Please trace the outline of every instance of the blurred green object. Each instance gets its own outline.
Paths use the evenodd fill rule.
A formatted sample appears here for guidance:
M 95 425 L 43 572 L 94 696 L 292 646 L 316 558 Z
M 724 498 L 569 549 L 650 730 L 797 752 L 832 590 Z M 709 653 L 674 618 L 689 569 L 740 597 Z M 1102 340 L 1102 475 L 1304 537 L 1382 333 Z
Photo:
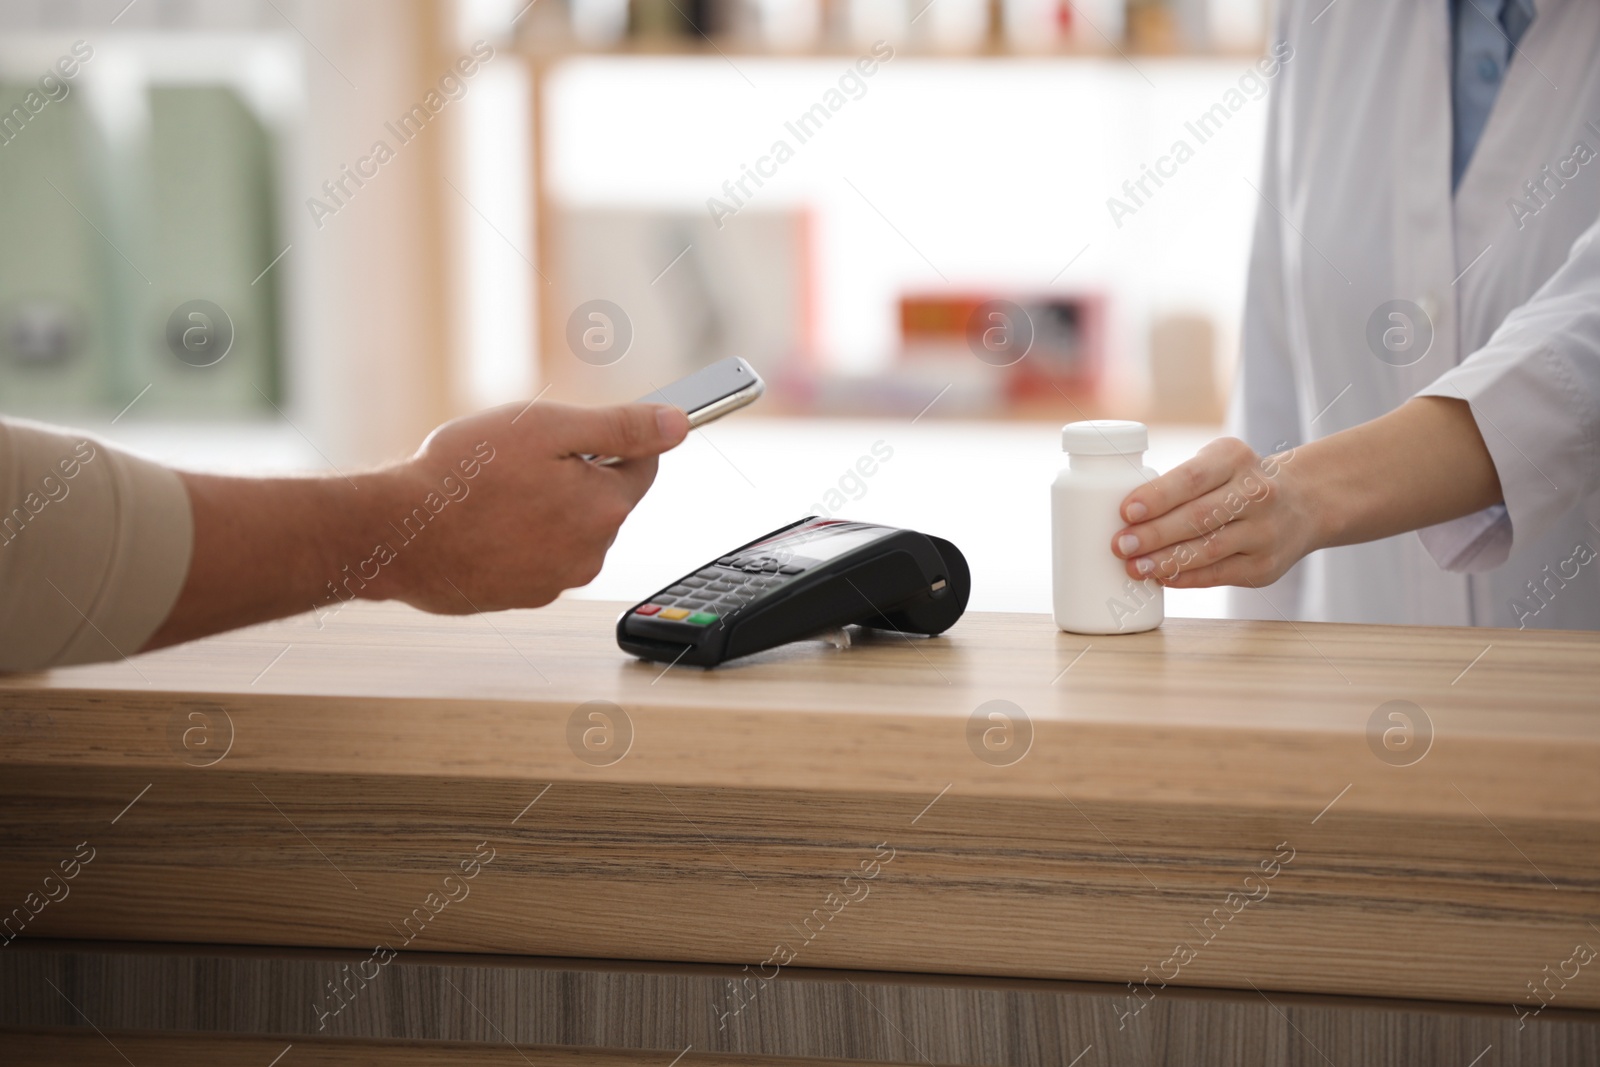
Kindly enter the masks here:
M 107 213 L 96 176 L 105 173 L 105 146 L 76 93 L 31 112 L 22 101 L 32 93 L 36 105 L 41 98 L 31 83 L 0 85 L 0 114 L 6 121 L 0 136 L 0 409 L 7 413 L 44 415 L 93 411 L 115 400 L 111 271 L 133 273 L 95 230 L 108 227 Z
M 275 217 L 275 142 L 237 92 L 219 85 L 152 86 L 146 94 L 147 118 L 112 136 L 99 128 L 75 90 L 63 100 L 51 102 L 0 144 L 0 412 L 41 417 L 115 415 L 137 397 L 128 418 L 224 418 L 270 414 L 281 398 L 278 283 L 286 263 L 273 261 L 283 252 Z M 0 88 L 0 118 L 33 87 L 20 85 Z
M 127 230 L 151 283 L 131 293 L 124 379 L 133 391 L 152 385 L 139 408 L 146 414 L 212 417 L 269 412 L 279 399 L 278 284 L 284 262 L 267 269 L 282 250 L 274 220 L 274 162 L 271 136 L 232 89 L 210 86 L 161 86 L 149 90 L 149 136 L 138 150 L 140 165 L 130 169 L 143 188 L 130 190 Z

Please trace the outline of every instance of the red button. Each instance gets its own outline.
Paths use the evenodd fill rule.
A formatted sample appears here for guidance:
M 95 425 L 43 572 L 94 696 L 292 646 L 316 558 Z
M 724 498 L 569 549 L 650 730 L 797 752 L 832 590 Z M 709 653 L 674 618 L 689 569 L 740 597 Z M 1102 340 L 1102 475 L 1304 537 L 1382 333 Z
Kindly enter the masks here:
M 643 615 L 654 615 L 662 610 L 661 605 L 651 604 L 645 604 L 635 609 L 635 613 Z

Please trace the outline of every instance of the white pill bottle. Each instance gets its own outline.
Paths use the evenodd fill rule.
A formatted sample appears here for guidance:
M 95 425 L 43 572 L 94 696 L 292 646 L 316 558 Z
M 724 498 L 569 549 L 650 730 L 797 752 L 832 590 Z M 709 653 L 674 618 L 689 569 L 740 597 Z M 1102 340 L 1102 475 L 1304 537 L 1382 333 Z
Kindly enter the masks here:
M 1157 627 L 1164 619 L 1163 587 L 1153 579 L 1129 579 L 1124 560 L 1113 554 L 1112 543 L 1118 532 L 1128 525 L 1121 517 L 1120 505 L 1129 492 L 1158 474 L 1141 462 L 1148 445 L 1148 427 L 1135 421 L 1095 420 L 1070 423 L 1062 428 L 1062 447 L 1069 460 L 1051 485 L 1053 612 L 1056 624 L 1063 631 L 1093 635 L 1142 632 Z

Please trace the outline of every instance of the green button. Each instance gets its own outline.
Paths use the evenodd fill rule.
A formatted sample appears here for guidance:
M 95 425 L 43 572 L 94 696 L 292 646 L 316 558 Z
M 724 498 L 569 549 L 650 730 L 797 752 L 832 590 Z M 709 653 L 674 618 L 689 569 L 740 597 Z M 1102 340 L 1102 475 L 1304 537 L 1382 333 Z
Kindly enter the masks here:
M 685 621 L 698 625 L 707 625 L 718 620 L 717 614 L 701 611 L 690 614 Z

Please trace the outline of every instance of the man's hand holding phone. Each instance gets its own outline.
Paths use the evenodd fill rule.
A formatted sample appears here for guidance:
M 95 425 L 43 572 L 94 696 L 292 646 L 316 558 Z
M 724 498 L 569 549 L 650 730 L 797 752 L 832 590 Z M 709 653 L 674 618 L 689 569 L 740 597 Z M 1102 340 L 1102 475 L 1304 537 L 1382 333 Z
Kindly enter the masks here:
M 459 418 L 437 428 L 410 459 L 368 472 L 314 477 L 248 478 L 181 472 L 193 520 L 193 545 L 188 574 L 171 613 L 143 648 L 157 648 L 224 630 L 309 611 L 319 617 L 351 599 L 400 600 L 431 612 L 453 614 L 541 606 L 595 578 L 622 522 L 654 481 L 658 456 L 682 442 L 690 428 L 754 401 L 763 389 L 759 377 L 742 360 L 724 360 L 648 396 L 660 402 L 589 408 L 550 403 L 515 403 Z
M 652 392 L 633 404 L 599 409 L 553 404 L 523 405 L 503 432 L 516 461 L 490 469 L 484 463 L 482 487 L 492 499 L 476 509 L 459 509 L 447 536 L 396 577 L 404 579 L 404 591 L 393 595 L 423 609 L 443 613 L 542 606 L 566 589 L 589 583 L 597 574 L 621 524 L 654 481 L 658 455 L 680 444 L 689 430 L 746 406 L 764 393 L 764 381 L 745 360 L 731 356 Z M 435 430 L 412 460 L 413 496 L 431 479 L 447 477 L 480 438 L 493 442 L 496 422 L 515 406 L 508 406 L 455 421 Z
M 412 458 L 370 472 L 311 477 L 252 478 L 178 471 L 188 493 L 193 521 L 193 546 L 188 574 L 175 606 L 144 648 L 157 648 L 237 627 L 308 612 L 320 621 L 351 599 L 400 600 L 430 612 L 455 614 L 547 605 L 565 589 L 585 584 L 597 574 L 619 527 L 655 479 L 658 455 L 680 444 L 690 428 L 685 413 L 668 405 L 634 404 L 599 408 L 517 403 L 458 418 L 434 430 Z M 581 457 L 596 452 L 619 456 L 619 463 L 600 468 Z
M 469 488 L 470 497 L 444 509 L 412 550 L 400 554 L 393 573 L 399 585 L 389 595 L 431 612 L 452 613 L 543 606 L 565 589 L 588 584 L 598 573 L 622 523 L 655 480 L 659 455 L 681 443 L 689 430 L 687 415 L 670 405 L 642 404 L 589 408 L 542 402 L 531 406 L 508 405 L 456 420 L 437 429 L 413 458 L 395 472 L 401 485 L 390 489 L 404 513 L 450 479 Z M 475 455 L 481 441 L 494 448 L 494 459 L 478 463 L 477 478 L 465 480 L 461 460 Z M 618 457 L 616 463 L 600 466 L 583 460 L 585 453 Z

